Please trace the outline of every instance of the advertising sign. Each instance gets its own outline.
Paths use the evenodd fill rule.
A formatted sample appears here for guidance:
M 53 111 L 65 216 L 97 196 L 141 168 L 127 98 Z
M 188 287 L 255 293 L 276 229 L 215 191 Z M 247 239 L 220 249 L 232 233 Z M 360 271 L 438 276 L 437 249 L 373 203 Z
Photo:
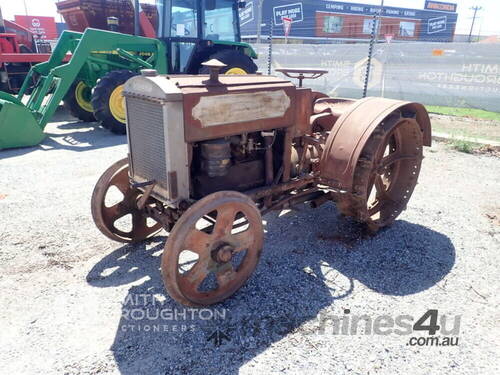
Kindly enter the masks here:
M 303 3 L 294 3 L 292 4 L 288 4 L 281 6 L 274 7 L 273 9 L 275 25 L 283 25 L 283 18 L 288 18 L 292 20 L 292 23 L 296 22 L 300 22 L 304 20 L 303 9 Z
M 240 26 L 243 26 L 254 20 L 254 6 L 253 1 L 247 1 L 246 6 L 243 8 L 239 10 L 240 24 Z
M 393 41 L 402 40 L 411 40 L 441 42 L 452 42 L 455 28 L 451 26 L 457 22 L 458 13 L 446 11 L 456 9 L 454 4 L 429 0 L 427 5 L 429 9 L 415 9 L 400 7 L 386 6 L 382 9 L 376 5 L 359 4 L 330 0 L 264 0 L 262 4 L 262 34 L 269 36 L 272 32 L 275 37 L 284 37 L 283 18 L 291 18 L 293 23 L 300 23 L 293 26 L 293 37 L 297 40 L 308 38 L 307 40 L 345 39 L 365 40 L 369 39 L 373 26 L 373 15 L 381 13 L 381 26 L 375 25 L 376 29 L 380 29 L 380 35 L 394 34 Z M 253 0 L 253 6 L 241 13 L 242 34 L 243 38 L 254 37 L 257 29 L 257 14 L 259 1 Z M 271 25 L 277 26 L 271 32 Z
M 440 17 L 429 19 L 428 24 L 428 34 L 432 34 L 442 32 L 446 30 L 447 28 L 447 16 L 444 16 Z
M 431 10 L 435 10 L 449 12 L 456 12 L 457 8 L 457 4 L 453 3 L 443 3 L 445 2 L 427 0 L 425 4 L 425 9 Z
M 15 22 L 20 25 L 26 28 L 35 34 L 35 37 L 42 40 L 56 40 L 58 37 L 57 29 L 55 20 L 53 17 L 33 16 L 15 15 Z

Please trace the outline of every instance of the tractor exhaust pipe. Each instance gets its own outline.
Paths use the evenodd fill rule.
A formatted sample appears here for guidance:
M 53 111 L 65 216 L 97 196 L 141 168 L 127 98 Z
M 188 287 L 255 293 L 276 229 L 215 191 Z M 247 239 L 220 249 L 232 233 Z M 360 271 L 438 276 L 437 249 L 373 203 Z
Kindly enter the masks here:
M 5 33 L 6 31 L 4 21 L 1 10 L 1 6 L 0 9 L 0 33 Z
M 134 0 L 134 35 L 139 36 L 141 35 L 140 24 L 140 7 L 139 0 Z

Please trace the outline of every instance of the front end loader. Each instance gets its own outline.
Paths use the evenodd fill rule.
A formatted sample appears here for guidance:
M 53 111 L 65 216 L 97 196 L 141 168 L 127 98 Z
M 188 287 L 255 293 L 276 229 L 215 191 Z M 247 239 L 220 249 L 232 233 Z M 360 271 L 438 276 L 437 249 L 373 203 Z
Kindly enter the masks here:
M 99 77 L 110 71 L 119 69 L 128 70 L 137 70 L 143 68 L 153 68 L 166 73 L 167 69 L 165 58 L 166 53 L 164 44 L 160 40 L 94 29 L 88 29 L 83 33 L 64 31 L 49 61 L 34 66 L 27 77 L 17 96 L 0 92 L 0 149 L 30 146 L 40 143 L 44 137 L 43 130 L 72 85 L 76 82 L 82 82 L 89 87 L 94 87 Z M 34 88 L 29 86 L 34 78 L 35 82 Z M 65 62 L 68 54 L 72 55 L 69 61 Z M 31 94 L 27 95 L 30 90 Z
M 248 44 L 241 42 L 238 11 L 246 2 L 239 0 L 203 0 L 199 1 L 177 0 L 163 0 L 158 2 L 158 21 L 156 39 L 90 28 L 84 32 L 64 31 L 49 61 L 33 66 L 16 97 L 0 91 L 0 149 L 31 146 L 40 143 L 44 137 L 43 131 L 62 100 L 72 115 L 84 121 L 96 121 L 116 134 L 126 134 L 126 121 L 124 99 L 122 93 L 125 82 L 143 69 L 154 69 L 161 74 L 202 74 L 207 72 L 202 63 L 211 59 L 218 59 L 226 65 L 222 74 L 252 74 L 258 70 L 253 60 L 258 56 Z

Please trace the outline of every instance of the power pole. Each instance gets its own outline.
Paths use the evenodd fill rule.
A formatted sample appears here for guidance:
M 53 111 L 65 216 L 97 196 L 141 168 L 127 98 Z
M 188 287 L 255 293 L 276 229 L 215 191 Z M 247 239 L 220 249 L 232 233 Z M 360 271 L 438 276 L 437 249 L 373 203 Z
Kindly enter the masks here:
M 469 8 L 474 11 L 473 19 L 472 22 L 469 37 L 468 42 L 471 43 L 472 41 L 472 35 L 475 22 L 477 14 L 478 11 L 482 10 L 482 7 L 478 6 L 476 6 Z

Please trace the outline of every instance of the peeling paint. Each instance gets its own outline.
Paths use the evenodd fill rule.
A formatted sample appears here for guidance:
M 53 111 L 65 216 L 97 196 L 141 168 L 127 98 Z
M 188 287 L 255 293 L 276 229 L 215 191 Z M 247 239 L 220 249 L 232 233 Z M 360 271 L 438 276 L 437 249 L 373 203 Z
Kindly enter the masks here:
M 283 117 L 290 106 L 291 102 L 290 98 L 284 90 L 274 91 L 250 93 L 209 96 L 202 97 L 199 102 L 192 110 L 193 118 L 201 122 L 202 127 L 206 127 L 245 122 Z

